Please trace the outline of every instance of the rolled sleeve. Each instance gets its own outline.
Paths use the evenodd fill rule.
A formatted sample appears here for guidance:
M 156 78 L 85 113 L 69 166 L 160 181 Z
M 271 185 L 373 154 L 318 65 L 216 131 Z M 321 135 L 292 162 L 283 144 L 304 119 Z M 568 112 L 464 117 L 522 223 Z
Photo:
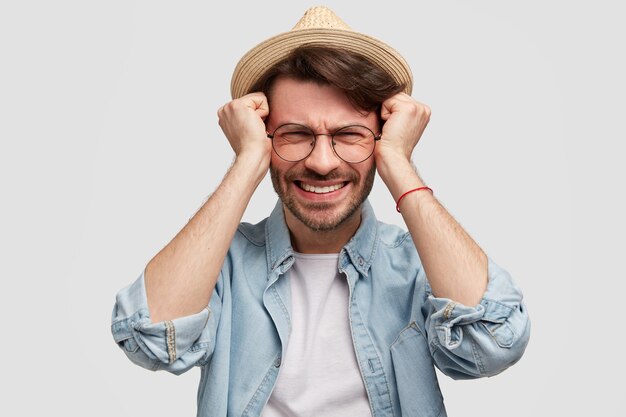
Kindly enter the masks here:
M 111 329 L 114 340 L 123 350 L 132 362 L 149 370 L 164 370 L 177 374 L 182 373 L 196 365 L 202 365 L 208 361 L 214 348 L 214 342 L 221 303 L 218 294 L 214 291 L 209 306 L 196 314 L 157 323 L 152 323 L 149 312 L 145 290 L 144 273 L 131 285 L 123 289 L 117 294 L 116 301 L 113 311 Z
M 431 353 L 438 368 L 447 375 L 457 379 L 474 378 L 498 374 L 520 359 L 528 343 L 530 331 L 530 322 L 528 314 L 522 301 L 523 295 L 513 282 L 509 274 L 489 259 L 488 271 L 489 277 L 488 286 L 479 304 L 474 307 L 469 307 L 445 298 L 438 298 L 429 293 L 425 305 L 426 325 Z

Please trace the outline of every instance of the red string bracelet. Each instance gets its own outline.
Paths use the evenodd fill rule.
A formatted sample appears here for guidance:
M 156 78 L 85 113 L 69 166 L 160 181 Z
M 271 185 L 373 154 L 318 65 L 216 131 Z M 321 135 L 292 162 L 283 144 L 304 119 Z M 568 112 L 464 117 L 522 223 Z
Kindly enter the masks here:
M 426 186 L 422 186 L 408 191 L 401 195 L 397 201 L 396 205 L 396 209 L 400 214 L 400 210 L 399 205 L 401 201 L 404 197 L 410 193 L 417 191 L 423 190 L 427 190 L 431 192 L 431 194 L 433 194 L 433 190 L 430 188 Z

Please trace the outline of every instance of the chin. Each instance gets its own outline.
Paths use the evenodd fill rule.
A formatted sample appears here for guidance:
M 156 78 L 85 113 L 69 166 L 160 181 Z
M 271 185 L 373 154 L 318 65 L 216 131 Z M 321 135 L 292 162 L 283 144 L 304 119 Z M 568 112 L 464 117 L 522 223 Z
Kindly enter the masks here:
M 321 204 L 316 207 L 309 207 L 305 208 L 293 203 L 293 199 L 287 198 L 282 200 L 286 208 L 302 223 L 311 230 L 318 232 L 328 232 L 336 229 L 353 217 L 360 207 L 361 202 L 353 202 L 350 206 L 334 210 L 327 205 Z

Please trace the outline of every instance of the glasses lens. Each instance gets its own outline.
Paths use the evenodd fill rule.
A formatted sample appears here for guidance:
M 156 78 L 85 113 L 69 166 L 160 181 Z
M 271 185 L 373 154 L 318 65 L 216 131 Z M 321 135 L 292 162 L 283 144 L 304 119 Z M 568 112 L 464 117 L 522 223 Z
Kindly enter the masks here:
M 337 131 L 333 136 L 333 144 L 335 151 L 340 158 L 347 162 L 354 163 L 362 162 L 371 156 L 374 150 L 375 144 L 375 135 L 369 128 L 362 126 L 347 126 Z
M 298 161 L 307 157 L 311 152 L 315 143 L 315 137 L 313 132 L 305 126 L 294 124 L 286 124 L 276 129 L 272 142 L 275 152 L 283 159 L 289 161 Z

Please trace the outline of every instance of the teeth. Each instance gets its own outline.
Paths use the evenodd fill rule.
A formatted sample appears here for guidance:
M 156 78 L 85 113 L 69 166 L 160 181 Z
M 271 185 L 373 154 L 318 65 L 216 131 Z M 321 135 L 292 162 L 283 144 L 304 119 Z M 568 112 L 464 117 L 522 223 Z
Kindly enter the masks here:
M 309 184 L 303 183 L 300 184 L 300 187 L 306 191 L 315 193 L 320 194 L 327 193 L 338 190 L 339 189 L 343 187 L 344 185 L 343 183 L 337 184 L 331 186 L 317 187 Z

